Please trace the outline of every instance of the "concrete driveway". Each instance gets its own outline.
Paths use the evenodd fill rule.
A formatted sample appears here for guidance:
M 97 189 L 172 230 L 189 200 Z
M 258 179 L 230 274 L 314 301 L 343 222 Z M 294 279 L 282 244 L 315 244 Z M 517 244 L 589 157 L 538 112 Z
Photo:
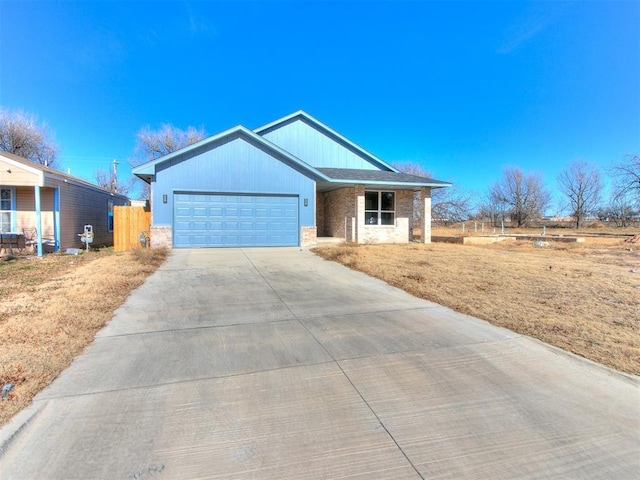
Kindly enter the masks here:
M 638 378 L 621 375 L 514 333 L 411 296 L 367 276 L 323 260 L 302 249 L 180 249 L 129 298 L 82 356 L 0 432 L 0 477 L 4 479 L 378 479 L 605 479 L 638 479 L 640 468 L 640 384 Z

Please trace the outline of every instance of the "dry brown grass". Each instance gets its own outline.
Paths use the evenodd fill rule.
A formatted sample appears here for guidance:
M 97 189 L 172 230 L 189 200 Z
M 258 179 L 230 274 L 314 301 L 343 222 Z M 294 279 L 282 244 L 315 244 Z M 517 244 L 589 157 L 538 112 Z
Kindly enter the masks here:
M 327 259 L 334 260 L 383 280 L 412 294 L 546 342 L 626 373 L 640 375 L 640 251 L 638 246 L 618 239 L 599 240 L 582 244 L 557 244 L 552 242 L 549 247 L 535 248 L 532 242 L 521 241 L 482 246 L 469 246 L 435 243 L 429 244 L 340 246 L 319 248 L 314 251 Z
M 167 257 L 167 249 L 141 249 L 117 254 L 109 249 L 95 252 L 88 252 L 79 256 L 47 255 L 43 259 L 21 257 L 0 261 L 0 387 L 6 383 L 15 384 L 8 400 L 0 402 L 0 426 L 29 403 L 34 395 L 50 384 L 93 339 L 95 334 L 112 316 L 113 311 L 122 304 L 132 290 L 138 287 Z
M 632 227 L 619 228 L 615 227 L 606 227 L 597 222 L 590 222 L 584 227 L 577 229 L 570 225 L 559 227 L 550 226 L 545 229 L 546 235 L 579 236 L 590 236 L 594 235 L 613 236 L 626 236 L 638 233 L 638 227 Z M 437 236 L 476 236 L 497 234 L 501 233 L 501 227 L 493 227 L 487 224 L 484 227 L 484 233 L 482 230 L 482 222 L 475 222 L 471 221 L 464 223 L 464 231 L 461 223 L 449 226 L 434 226 L 432 230 L 432 235 Z M 514 228 L 505 226 L 505 234 L 541 235 L 543 230 L 542 227 L 528 227 Z M 414 232 L 419 235 L 419 229 L 414 229 Z

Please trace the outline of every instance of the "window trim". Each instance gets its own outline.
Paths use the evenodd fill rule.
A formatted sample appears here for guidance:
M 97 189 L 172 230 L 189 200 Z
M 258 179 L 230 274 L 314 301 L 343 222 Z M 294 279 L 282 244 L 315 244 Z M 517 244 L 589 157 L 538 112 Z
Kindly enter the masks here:
M 109 233 L 113 232 L 114 230 L 114 210 L 115 204 L 112 200 L 108 200 L 107 205 L 108 206 L 107 213 L 107 229 Z
M 364 204 L 365 208 L 364 212 L 365 218 L 365 225 L 375 227 L 396 227 L 396 192 L 392 190 L 365 190 L 365 200 Z M 393 196 L 393 210 L 382 210 L 382 195 L 390 192 Z M 377 194 L 377 209 L 366 209 L 366 197 L 367 193 L 371 194 L 373 193 Z M 382 213 L 387 214 L 391 213 L 393 216 L 393 220 L 391 224 L 382 224 Z M 377 218 L 377 223 L 369 223 L 367 220 L 367 213 L 375 213 Z
M 10 199 L 10 210 L 4 210 L 0 209 L 2 213 L 8 212 L 10 216 L 9 225 L 10 230 L 7 230 L 12 232 L 16 230 L 16 217 L 15 213 L 16 209 L 16 192 L 15 187 L 1 186 L 0 190 L 8 190 L 11 196 Z

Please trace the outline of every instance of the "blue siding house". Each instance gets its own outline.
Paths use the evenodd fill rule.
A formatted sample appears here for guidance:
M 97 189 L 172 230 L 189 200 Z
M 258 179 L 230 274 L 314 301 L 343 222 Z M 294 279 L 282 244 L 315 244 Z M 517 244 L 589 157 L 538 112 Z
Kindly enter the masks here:
M 402 173 L 303 111 L 299 111 L 254 130 L 238 126 L 134 168 L 133 173 L 151 185 L 152 224 L 151 229 L 151 246 L 187 247 L 313 246 L 319 237 L 335 237 L 348 242 L 365 243 L 401 243 L 411 241 L 415 192 L 420 192 L 421 239 L 430 241 L 430 193 L 432 188 L 449 187 L 449 183 Z

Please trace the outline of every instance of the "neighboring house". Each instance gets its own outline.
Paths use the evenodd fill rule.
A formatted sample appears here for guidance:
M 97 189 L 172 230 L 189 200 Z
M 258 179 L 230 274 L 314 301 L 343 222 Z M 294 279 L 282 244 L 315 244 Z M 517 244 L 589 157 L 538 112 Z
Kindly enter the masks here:
M 303 111 L 299 111 L 252 131 L 242 126 L 237 126 L 172 153 L 134 168 L 133 173 L 151 185 L 151 246 L 188 247 L 284 246 L 312 246 L 319 237 L 334 237 L 357 243 L 405 243 L 412 239 L 412 219 L 415 192 L 421 192 L 421 239 L 430 243 L 431 188 L 450 187 L 449 183 L 402 173 Z
M 11 153 L 0 151 L 0 232 L 14 232 L 21 233 L 25 230 L 36 230 L 36 249 L 40 255 L 46 249 L 52 251 L 83 246 L 78 235 L 83 232 L 84 225 L 93 225 L 94 245 L 113 245 L 113 206 L 128 204 L 128 198 L 51 168 L 47 167 Z

